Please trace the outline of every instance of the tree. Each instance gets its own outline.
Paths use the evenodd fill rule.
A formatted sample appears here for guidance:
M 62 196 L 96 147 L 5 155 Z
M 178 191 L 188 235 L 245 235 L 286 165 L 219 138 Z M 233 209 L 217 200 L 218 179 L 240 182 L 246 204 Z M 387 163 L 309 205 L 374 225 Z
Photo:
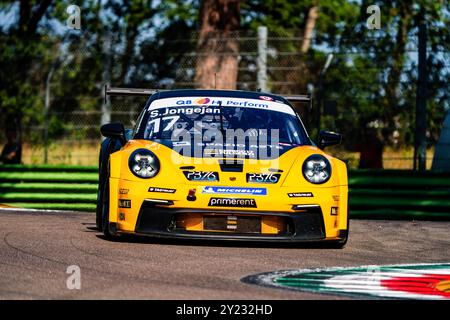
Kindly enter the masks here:
M 236 85 L 238 70 L 238 62 L 239 46 L 237 38 L 237 31 L 240 25 L 240 0 L 203 0 L 199 12 L 200 29 L 197 50 L 199 57 L 196 63 L 196 73 L 195 82 L 199 88 L 235 89 Z
M 439 127 L 442 122 L 445 102 L 449 98 L 448 81 L 450 73 L 445 68 L 448 58 L 444 52 L 449 52 L 449 38 L 450 34 L 448 26 L 449 16 L 448 3 L 444 1 L 434 1 L 420 0 L 412 4 L 409 0 L 383 1 L 362 0 L 357 21 L 344 27 L 343 36 L 336 44 L 340 51 L 356 53 L 348 58 L 352 62 L 354 71 L 365 74 L 366 89 L 357 91 L 341 90 L 341 95 L 349 99 L 347 105 L 358 106 L 356 113 L 348 121 L 357 124 L 352 126 L 344 126 L 348 136 L 358 140 L 359 133 L 367 126 L 376 126 L 383 134 L 385 143 L 399 147 L 412 145 L 414 133 L 414 114 L 417 79 L 417 62 L 415 58 L 418 46 L 417 39 L 418 23 L 425 20 L 428 25 L 428 56 L 427 60 L 429 80 L 428 87 L 427 123 L 429 142 L 434 143 L 438 137 Z M 374 3 L 381 8 L 381 30 L 369 30 L 366 26 L 367 17 L 366 8 Z M 353 79 L 348 73 L 342 73 L 339 77 Z M 356 88 L 363 85 L 352 81 Z M 332 95 L 334 90 L 330 90 L 327 94 Z M 363 59 L 371 63 L 362 63 Z M 352 91 L 354 96 L 347 96 Z M 341 121 L 346 116 L 342 114 Z
M 11 26 L 8 31 L 1 29 L 0 34 L 0 111 L 1 116 L 0 120 L 2 127 L 3 124 L 16 127 L 21 138 L 22 128 L 23 119 L 35 117 L 35 111 L 39 102 L 36 98 L 39 93 L 39 85 L 41 82 L 41 69 L 34 64 L 35 57 L 39 56 L 43 64 L 47 63 L 46 46 L 51 46 L 47 38 L 41 36 L 38 31 L 38 27 L 52 6 L 52 0 L 34 1 L 22 0 L 17 3 L 11 3 L 3 1 L 0 2 L 0 8 L 3 10 L 13 10 L 13 6 L 18 6 L 19 16 L 16 23 Z

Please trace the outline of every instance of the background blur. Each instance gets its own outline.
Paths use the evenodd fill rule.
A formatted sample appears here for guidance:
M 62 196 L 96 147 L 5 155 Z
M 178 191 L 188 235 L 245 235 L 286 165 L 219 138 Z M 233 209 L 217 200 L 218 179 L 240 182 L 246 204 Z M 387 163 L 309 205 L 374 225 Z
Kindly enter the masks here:
M 450 109 L 450 6 L 448 1 L 360 1 L 266 0 L 234 1 L 230 0 L 166 1 L 135 0 L 125 1 L 23 1 L 0 1 L 0 125 L 4 128 L 12 126 L 19 130 L 23 148 L 22 162 L 26 164 L 62 164 L 97 165 L 101 123 L 120 120 L 128 127 L 133 126 L 146 98 L 112 98 L 104 103 L 102 87 L 106 84 L 114 86 L 170 89 L 175 88 L 230 88 L 265 91 L 282 94 L 313 94 L 313 106 L 297 106 L 311 136 L 315 139 L 319 120 L 323 129 L 338 131 L 344 135 L 344 144 L 330 151 L 354 167 L 358 167 L 358 147 L 369 135 L 383 145 L 383 168 L 412 169 L 413 163 L 418 77 L 419 24 L 427 24 L 426 53 L 426 128 L 427 168 L 430 168 L 435 146 L 441 132 L 446 111 Z M 381 8 L 381 29 L 369 29 L 367 8 L 374 4 Z M 79 5 L 80 29 L 73 29 L 68 21 L 76 9 L 66 10 L 73 4 Z M 0 143 L 6 142 L 2 129 Z

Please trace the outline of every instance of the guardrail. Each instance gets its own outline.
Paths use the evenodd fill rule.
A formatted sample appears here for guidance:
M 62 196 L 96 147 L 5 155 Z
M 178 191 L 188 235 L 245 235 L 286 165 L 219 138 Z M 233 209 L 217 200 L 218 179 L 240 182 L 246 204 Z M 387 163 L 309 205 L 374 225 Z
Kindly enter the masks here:
M 405 170 L 349 170 L 350 218 L 405 219 L 450 220 L 450 173 L 439 173 L 427 171 L 423 173 Z M 4 165 L 0 168 L 0 203 L 13 207 L 45 209 L 88 211 L 95 211 L 97 196 L 97 186 L 98 178 L 97 167 L 73 166 L 56 166 L 44 165 L 34 166 Z

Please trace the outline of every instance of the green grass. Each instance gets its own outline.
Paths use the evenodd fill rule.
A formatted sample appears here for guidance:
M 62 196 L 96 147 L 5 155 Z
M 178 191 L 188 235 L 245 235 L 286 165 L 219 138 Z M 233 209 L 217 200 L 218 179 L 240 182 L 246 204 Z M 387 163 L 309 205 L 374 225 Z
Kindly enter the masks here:
M 96 193 L 89 194 L 67 193 L 25 193 L 10 192 L 6 193 L 0 193 L 0 202 L 4 203 L 13 202 L 29 202 L 33 203 L 40 202 L 53 202 L 90 203 L 96 203 L 97 197 Z
M 16 181 L 39 182 L 51 182 L 55 183 L 60 182 L 77 182 L 94 183 L 98 181 L 98 173 L 72 172 L 35 172 L 31 171 L 17 172 L 11 172 L 7 171 L 5 172 L 0 172 L 0 181 Z
M 422 211 L 446 211 L 450 212 L 450 199 L 447 198 L 443 199 L 432 199 L 424 198 L 426 199 L 409 198 L 405 197 L 397 198 L 375 197 L 376 198 L 368 197 L 360 197 L 352 196 L 349 198 L 350 208 L 359 210 L 361 209 L 365 209 L 382 208 L 387 209 L 391 208 L 396 209 L 402 209 L 406 210 L 411 209 L 419 209 Z
M 349 191 L 350 196 L 361 197 L 363 196 L 368 198 L 373 197 L 382 197 L 386 199 L 393 198 L 399 198 L 412 197 L 416 199 L 420 199 L 427 198 L 425 199 L 433 198 L 437 198 L 441 199 L 450 197 L 450 189 L 436 190 L 399 190 L 393 189 L 389 190 L 383 189 L 358 189 L 351 188 Z
M 75 203 L 65 203 L 67 204 L 61 203 L 27 203 L 16 202 L 12 203 L 8 203 L 9 206 L 21 208 L 32 209 L 60 210 L 81 211 L 91 212 L 95 212 L 96 206 L 95 204 Z
M 22 172 L 27 171 L 38 172 L 42 171 L 61 172 L 61 171 L 68 172 L 91 172 L 98 173 L 98 166 L 87 166 L 65 165 L 46 165 L 41 165 L 0 165 L 0 171 L 9 171 Z
M 450 221 L 450 212 L 435 212 L 412 210 L 403 210 L 405 209 L 396 210 L 388 208 L 383 209 L 361 210 L 356 210 L 350 209 L 350 219 L 373 219 L 396 220 L 421 220 Z
M 51 183 L 53 182 L 42 183 L 28 182 L 30 183 L 22 182 L 9 182 L 4 183 L 0 183 L 0 193 L 11 192 L 38 192 L 45 193 L 64 192 L 87 193 L 96 193 L 98 188 L 97 184 L 93 183 Z
M 435 187 L 444 188 L 450 188 L 450 177 L 401 177 L 394 176 L 390 177 L 376 176 L 349 176 L 349 186 L 355 188 L 376 188 L 399 189 L 423 189 Z

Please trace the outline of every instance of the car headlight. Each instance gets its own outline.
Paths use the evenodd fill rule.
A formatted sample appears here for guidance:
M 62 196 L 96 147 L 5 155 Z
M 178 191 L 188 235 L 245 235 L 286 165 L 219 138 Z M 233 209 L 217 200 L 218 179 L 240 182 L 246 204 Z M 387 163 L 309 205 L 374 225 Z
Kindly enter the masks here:
M 331 175 L 331 166 L 328 160 L 324 156 L 316 154 L 317 155 L 312 155 L 307 158 L 304 162 L 302 167 L 303 175 L 307 181 L 316 184 L 320 184 L 324 183 L 330 179 Z
M 130 155 L 128 163 L 129 164 L 129 168 L 134 175 L 140 178 L 146 179 L 151 178 L 157 175 L 160 168 L 160 164 L 158 159 L 154 153 L 149 150 L 145 149 L 137 149 Z

